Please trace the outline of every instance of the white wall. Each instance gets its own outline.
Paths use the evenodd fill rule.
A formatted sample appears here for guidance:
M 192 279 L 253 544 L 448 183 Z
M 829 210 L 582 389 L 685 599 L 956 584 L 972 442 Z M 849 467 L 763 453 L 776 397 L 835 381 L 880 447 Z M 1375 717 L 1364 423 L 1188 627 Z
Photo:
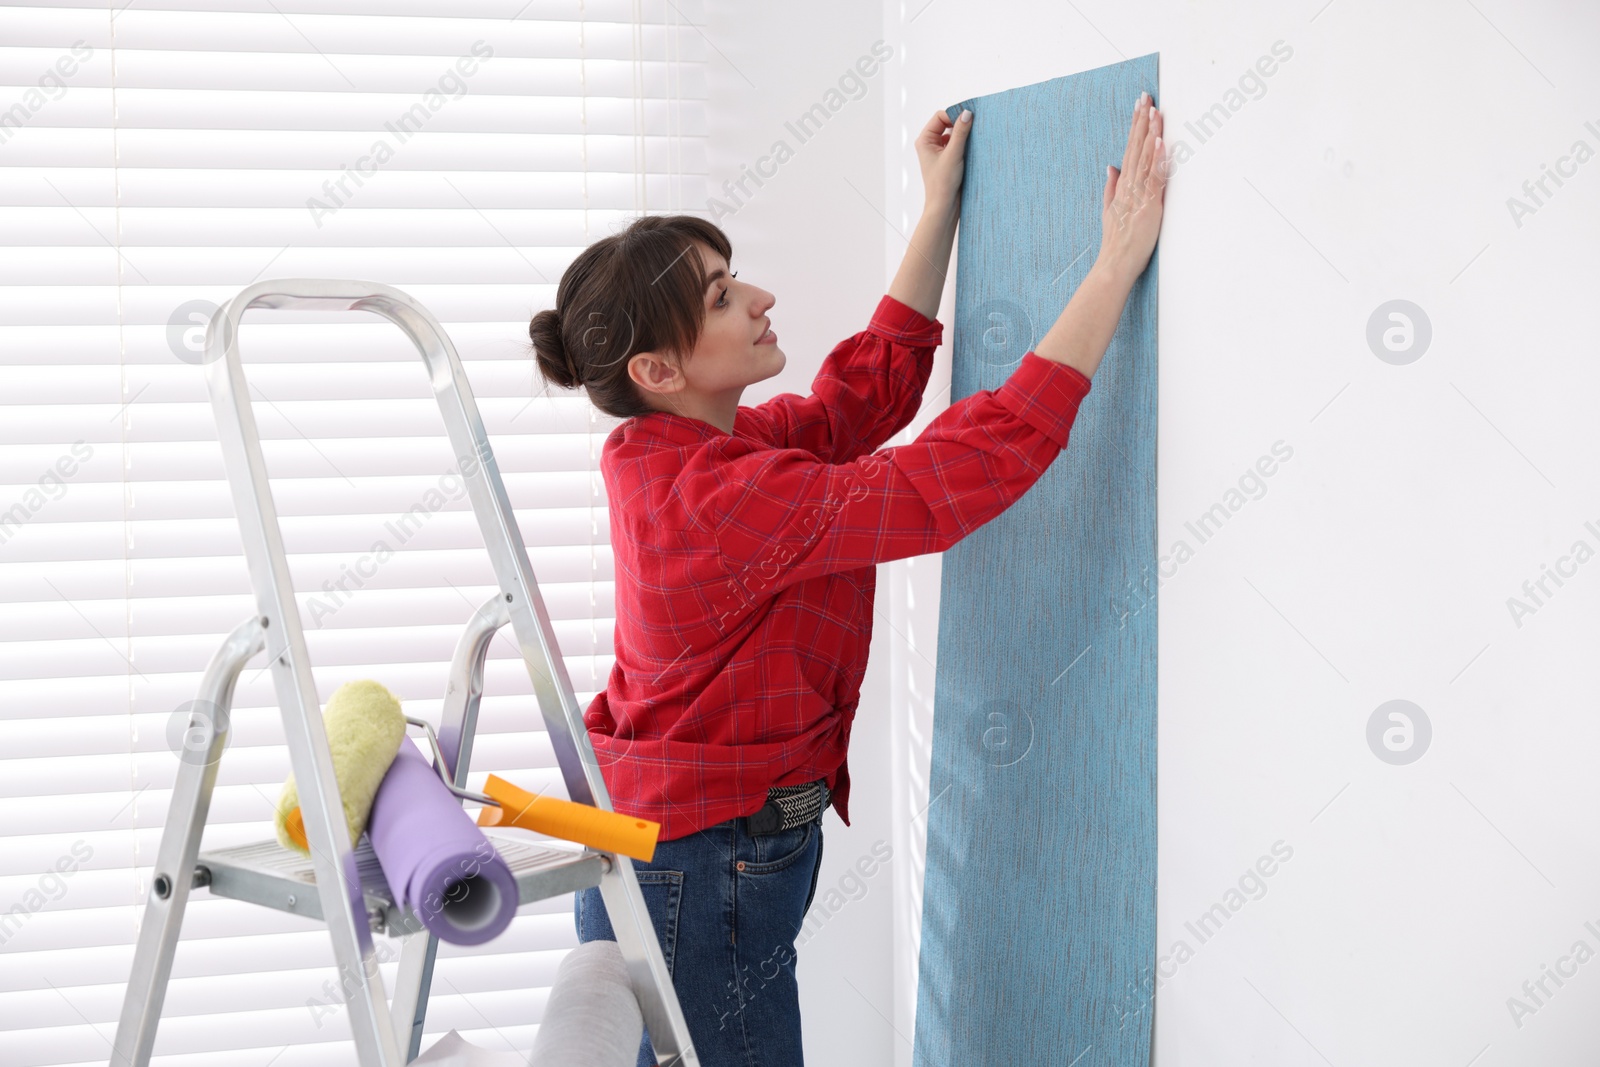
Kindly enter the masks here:
M 911 139 L 935 107 L 1158 50 L 1171 138 L 1192 150 L 1173 178 L 1162 242 L 1159 544 L 1194 551 L 1161 583 L 1159 951 L 1190 950 L 1158 990 L 1156 1062 L 1163 1066 L 1328 1064 L 1580 1065 L 1600 1035 L 1600 962 L 1565 961 L 1579 940 L 1600 955 L 1600 786 L 1593 769 L 1600 563 L 1583 566 L 1517 626 L 1506 602 L 1581 539 L 1600 550 L 1593 401 L 1600 162 L 1587 161 L 1517 224 L 1506 201 L 1581 141 L 1600 152 L 1600 81 L 1590 55 L 1600 19 L 1571 2 L 1120 4 L 914 0 L 876 8 L 838 3 L 752 9 L 713 4 L 706 32 L 725 57 L 714 63 L 712 187 L 763 152 L 880 37 L 896 51 L 892 61 L 728 221 L 738 261 L 781 299 L 773 312 L 790 368 L 747 400 L 805 388 L 828 346 L 859 328 L 902 257 L 923 196 Z M 910 1064 L 939 584 L 937 557 L 882 567 L 872 662 L 852 749 L 855 827 L 828 817 L 824 889 L 883 838 L 896 856 L 800 953 L 808 1059 L 837 1064 Z M 1390 699 L 1415 701 L 1434 731 L 1425 755 L 1406 766 L 1382 762 L 1367 743 L 1368 719 Z M 1365 338 L 1373 311 L 1394 298 L 1420 305 L 1432 326 L 1428 350 L 1407 366 L 1379 360 Z M 1226 94 L 1280 40 L 1292 51 L 1253 98 Z M 907 440 L 948 402 L 949 350 L 940 349 L 926 404 Z M 1293 856 L 1237 897 L 1227 893 L 1277 843 Z M 1217 103 L 1237 106 L 1204 143 L 1185 127 Z M 1222 929 L 1202 942 L 1184 924 L 1232 902 Z M 1185 526 L 1221 503 L 1224 527 L 1203 543 Z M 1521 987 L 1558 963 L 1573 974 L 1531 999 Z M 1280 441 L 1273 475 L 1228 493 Z M 952 327 L 954 270 L 939 317 Z M 1536 1010 L 1512 1018 L 1511 996 Z
M 1170 136 L 1194 149 L 1171 183 L 1161 251 L 1160 544 L 1196 549 L 1161 587 L 1159 947 L 1165 955 L 1182 939 L 1195 951 L 1159 989 L 1156 1062 L 1164 1067 L 1235 1064 L 1589 1064 L 1600 1020 L 1600 962 L 1586 962 L 1536 1006 L 1520 989 L 1581 942 L 1600 954 L 1595 688 L 1600 562 L 1583 566 L 1518 628 L 1505 602 L 1580 539 L 1600 549 L 1594 322 L 1600 162 L 1588 161 L 1518 227 L 1506 201 L 1581 140 L 1600 151 L 1596 15 L 1574 3 L 1428 3 L 1074 4 L 916 0 L 886 9 L 883 35 L 907 58 L 888 97 L 886 167 L 908 158 L 896 127 L 917 126 L 935 106 L 1159 50 Z M 925 804 L 931 666 L 898 645 L 894 689 L 897 824 L 917 838 L 898 899 L 896 976 L 913 978 L 923 822 L 902 822 Z M 1368 749 L 1366 723 L 1380 703 L 1413 700 L 1432 721 L 1432 745 L 1415 764 L 1389 765 Z M 1419 304 L 1433 325 L 1430 348 L 1405 367 L 1378 360 L 1365 339 L 1368 316 L 1397 297 Z M 1280 39 L 1293 53 L 1204 145 L 1185 129 Z M 1187 928 L 1280 840 L 1292 853 L 1203 945 Z M 933 658 L 939 568 L 921 561 L 903 586 L 912 603 L 889 608 Z M 1226 495 L 1276 441 L 1293 450 L 1255 500 Z M 1204 545 L 1184 527 L 1218 502 L 1238 508 Z M 911 1034 L 910 997 L 900 989 L 895 1024 Z M 1538 1010 L 1514 1020 L 1506 1000 L 1515 994 Z M 921 203 L 913 160 L 904 202 Z M 903 217 L 892 181 L 889 217 Z

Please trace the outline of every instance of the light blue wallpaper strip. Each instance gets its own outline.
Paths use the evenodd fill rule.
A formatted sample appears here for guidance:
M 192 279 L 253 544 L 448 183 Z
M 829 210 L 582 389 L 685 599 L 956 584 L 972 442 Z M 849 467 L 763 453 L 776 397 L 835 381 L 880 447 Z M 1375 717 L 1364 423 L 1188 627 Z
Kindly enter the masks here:
M 1135 287 L 1064 452 L 1020 502 L 944 554 L 937 661 L 926 870 L 914 1055 L 916 1067 L 1045 1064 L 1078 1067 L 1148 1067 L 1151 973 L 1155 955 L 1157 674 L 1157 612 L 1132 589 L 1152 581 L 1156 557 L 1157 296 L 1155 259 Z M 1120 165 L 1133 110 L 1141 90 L 1159 99 L 1157 55 L 963 101 L 947 112 L 974 111 L 962 196 L 954 325 L 953 401 L 1000 385 L 1054 321 L 1098 254 L 1105 165 Z

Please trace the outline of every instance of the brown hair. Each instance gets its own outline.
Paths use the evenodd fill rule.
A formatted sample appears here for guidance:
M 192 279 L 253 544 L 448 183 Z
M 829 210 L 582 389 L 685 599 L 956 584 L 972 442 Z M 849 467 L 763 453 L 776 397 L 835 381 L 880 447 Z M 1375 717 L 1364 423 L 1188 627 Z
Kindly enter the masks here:
M 732 245 L 720 227 L 695 215 L 642 215 L 621 232 L 589 244 L 569 265 L 558 284 L 555 308 L 539 311 L 530 321 L 529 334 L 541 373 L 551 383 L 569 389 L 582 385 L 597 408 L 615 417 L 626 418 L 653 412 L 628 374 L 629 359 L 638 352 L 654 351 L 678 365 L 694 348 L 704 324 L 707 267 L 694 243 L 699 240 L 730 260 Z

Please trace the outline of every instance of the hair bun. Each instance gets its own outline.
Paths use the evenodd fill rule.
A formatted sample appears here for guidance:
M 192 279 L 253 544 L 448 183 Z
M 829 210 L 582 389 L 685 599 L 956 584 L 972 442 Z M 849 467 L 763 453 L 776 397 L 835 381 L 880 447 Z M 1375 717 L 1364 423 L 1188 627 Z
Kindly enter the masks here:
M 537 313 L 530 322 L 529 333 L 541 371 L 547 380 L 564 388 L 573 389 L 581 384 L 577 369 L 566 350 L 562 336 L 560 317 L 555 310 L 547 309 Z

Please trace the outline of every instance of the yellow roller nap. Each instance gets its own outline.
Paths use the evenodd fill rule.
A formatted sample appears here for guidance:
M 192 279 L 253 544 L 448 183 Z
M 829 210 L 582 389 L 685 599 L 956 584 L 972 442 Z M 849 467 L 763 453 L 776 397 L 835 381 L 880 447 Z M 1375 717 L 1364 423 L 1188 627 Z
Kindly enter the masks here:
M 618 853 L 646 862 L 652 858 L 660 830 L 658 823 L 558 798 L 532 794 L 490 773 L 482 793 L 501 803 L 501 807 L 486 806 L 478 812 L 478 826 L 512 826 L 579 843 L 601 851 Z
M 381 684 L 371 680 L 348 681 L 332 694 L 324 711 L 324 726 L 332 757 L 336 780 L 352 844 L 358 840 L 367 823 L 375 795 L 405 737 L 406 725 L 399 700 Z M 277 839 L 283 847 L 310 854 L 293 773 L 288 778 L 277 806 L 275 822 Z

